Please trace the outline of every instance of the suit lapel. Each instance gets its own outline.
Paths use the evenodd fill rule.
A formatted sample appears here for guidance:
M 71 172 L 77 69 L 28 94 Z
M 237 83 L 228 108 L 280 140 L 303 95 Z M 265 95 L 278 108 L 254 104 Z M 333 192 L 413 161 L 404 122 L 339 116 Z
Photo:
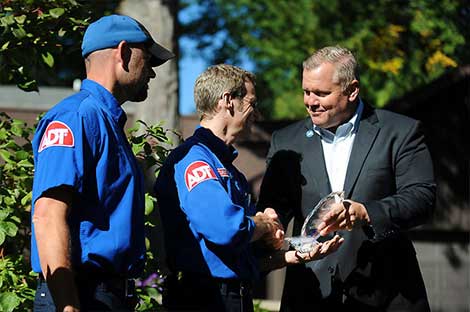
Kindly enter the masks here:
M 346 175 L 344 188 L 345 194 L 345 198 L 350 198 L 352 190 L 363 167 L 365 161 L 376 138 L 380 128 L 376 125 L 377 119 L 374 110 L 366 105 L 365 104 L 363 113 L 353 145 L 349 161 Z
M 323 150 L 320 137 L 317 133 L 313 132 L 314 135 L 309 138 L 306 134 L 304 137 L 304 141 L 303 162 L 306 170 L 305 175 L 307 179 L 309 177 L 314 180 L 309 182 L 315 185 L 320 197 L 321 198 L 327 195 L 331 192 L 331 189 L 327 172 L 324 157 Z M 312 131 L 313 124 L 309 118 L 305 124 L 306 131 Z

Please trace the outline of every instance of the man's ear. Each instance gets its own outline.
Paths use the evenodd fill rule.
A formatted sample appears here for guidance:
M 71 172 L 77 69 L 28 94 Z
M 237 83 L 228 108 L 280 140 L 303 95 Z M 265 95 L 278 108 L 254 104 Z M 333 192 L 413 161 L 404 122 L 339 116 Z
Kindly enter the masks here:
M 360 91 L 359 85 L 359 81 L 357 80 L 353 80 L 346 91 L 348 95 L 348 98 L 349 102 L 352 102 L 356 100 L 359 94 L 359 89 Z
M 117 49 L 118 55 L 122 64 L 123 69 L 127 72 L 129 71 L 129 64 L 131 57 L 132 51 L 129 45 L 126 41 L 121 41 L 117 47 Z
M 223 104 L 227 110 L 233 108 L 232 97 L 232 95 L 228 92 L 224 92 L 222 96 Z

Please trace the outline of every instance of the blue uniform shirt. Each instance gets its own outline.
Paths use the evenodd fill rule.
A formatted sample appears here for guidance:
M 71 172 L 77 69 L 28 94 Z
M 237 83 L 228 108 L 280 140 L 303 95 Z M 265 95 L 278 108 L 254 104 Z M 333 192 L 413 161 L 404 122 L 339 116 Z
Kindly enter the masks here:
M 59 186 L 70 186 L 77 192 L 73 202 L 69 220 L 72 248 L 72 264 L 77 268 L 83 264 L 95 266 L 107 273 L 135 276 L 143 268 L 145 253 L 144 220 L 144 196 L 143 177 L 123 130 L 124 125 L 127 117 L 113 95 L 96 82 L 84 79 L 80 92 L 65 99 L 50 110 L 40 121 L 33 142 L 35 169 L 33 188 L 33 214 L 35 201 L 47 190 Z M 33 225 L 31 256 L 33 271 L 41 272 Z
M 159 174 L 156 185 L 156 190 L 163 226 L 168 265 L 171 270 L 195 273 L 220 278 L 257 279 L 259 273 L 255 259 L 251 252 L 250 242 L 255 226 L 254 222 L 249 216 L 255 214 L 255 207 L 250 201 L 249 187 L 245 177 L 231 164 L 238 154 L 233 147 L 229 147 L 209 130 L 199 126 L 193 135 L 171 153 Z

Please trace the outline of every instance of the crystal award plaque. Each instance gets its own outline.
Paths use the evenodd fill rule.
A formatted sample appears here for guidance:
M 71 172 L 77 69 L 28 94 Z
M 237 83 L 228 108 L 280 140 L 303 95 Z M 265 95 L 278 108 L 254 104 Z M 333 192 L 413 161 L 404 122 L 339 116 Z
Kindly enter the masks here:
M 322 219 L 325 215 L 331 208 L 333 203 L 341 203 L 344 199 L 344 192 L 342 191 L 340 192 L 333 192 L 328 195 L 321 200 L 320 201 L 309 214 L 305 220 L 301 230 L 301 235 L 284 239 L 289 242 L 290 246 L 299 252 L 304 253 L 310 252 L 313 248 L 318 242 L 317 240 L 320 235 L 319 231 L 317 230 L 322 221 Z

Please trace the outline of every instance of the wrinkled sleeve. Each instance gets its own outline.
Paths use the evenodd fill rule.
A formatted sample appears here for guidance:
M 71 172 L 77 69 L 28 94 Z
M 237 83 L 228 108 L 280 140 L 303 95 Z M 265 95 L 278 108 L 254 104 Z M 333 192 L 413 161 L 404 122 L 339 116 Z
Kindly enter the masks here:
M 246 215 L 244 207 L 234 204 L 228 192 L 215 173 L 217 169 L 201 148 L 196 146 L 191 149 L 187 156 L 175 165 L 175 180 L 178 192 L 181 207 L 184 212 L 192 230 L 199 235 L 198 239 L 203 239 L 213 244 L 221 246 L 227 246 L 238 249 L 244 247 L 250 242 L 255 226 L 254 221 Z
M 48 117 L 40 121 L 33 142 L 33 147 L 35 166 L 35 170 L 33 186 L 33 203 L 46 191 L 52 188 L 62 186 L 69 186 L 79 191 L 82 187 L 83 167 L 83 143 L 85 140 L 83 119 L 75 112 L 69 112 L 54 116 Z
M 416 121 L 409 130 L 407 135 L 397 149 L 394 155 L 396 194 L 377 200 L 369 201 L 364 203 L 371 219 L 371 224 L 375 235 L 374 239 L 379 240 L 402 230 L 406 230 L 426 222 L 432 216 L 435 202 L 435 196 L 436 186 L 434 180 L 432 161 L 429 151 L 425 143 L 424 136 L 420 128 L 420 123 Z

